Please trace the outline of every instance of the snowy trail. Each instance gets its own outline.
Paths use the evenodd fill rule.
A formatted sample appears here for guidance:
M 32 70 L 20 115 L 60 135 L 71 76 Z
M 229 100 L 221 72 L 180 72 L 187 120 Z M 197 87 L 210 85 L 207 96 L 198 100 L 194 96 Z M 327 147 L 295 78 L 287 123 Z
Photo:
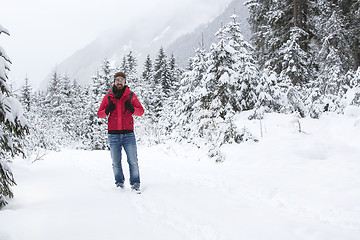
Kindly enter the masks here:
M 152 152 L 156 149 L 146 149 L 140 152 L 141 157 L 151 156 L 151 158 L 142 160 L 141 168 L 143 187 L 143 193 L 139 196 L 128 190 L 122 191 L 113 187 L 113 180 L 108 152 L 65 151 L 61 153 L 51 153 L 46 160 L 31 166 L 16 166 L 15 172 L 19 175 L 15 193 L 16 197 L 11 204 L 2 214 L 7 220 L 5 224 L 1 223 L 0 238 L 8 239 L 115 239 L 119 235 L 123 239 L 294 239 L 358 239 L 351 233 L 314 219 L 289 214 L 267 205 L 251 197 L 248 192 L 242 192 L 237 188 L 231 189 L 231 185 L 218 178 L 227 171 L 227 166 L 190 161 L 181 161 L 163 152 Z M 29 176 L 28 171 L 31 171 L 31 179 L 22 179 L 21 176 Z M 6 238 L 6 232 L 13 238 Z M 19 216 L 28 216 L 20 219 Z
M 143 194 L 137 195 L 127 187 L 124 191 L 115 188 L 109 151 L 64 150 L 60 152 L 50 152 L 44 159 L 33 164 L 26 160 L 16 159 L 12 166 L 18 186 L 13 188 L 15 196 L 0 213 L 0 240 L 59 240 L 86 239 L 90 240 L 135 239 L 266 240 L 358 240 L 360 235 L 360 161 L 360 143 L 356 140 L 360 133 L 358 119 L 348 118 L 341 119 L 328 116 L 323 122 L 304 119 L 302 125 L 307 134 L 295 134 L 289 131 L 289 116 L 269 115 L 267 121 L 267 137 L 260 142 L 226 146 L 222 149 L 228 159 L 223 163 L 217 164 L 206 159 L 205 153 L 186 144 L 180 145 L 172 143 L 150 147 L 139 146 L 139 160 Z M 123 163 L 125 175 L 128 180 L 128 167 Z

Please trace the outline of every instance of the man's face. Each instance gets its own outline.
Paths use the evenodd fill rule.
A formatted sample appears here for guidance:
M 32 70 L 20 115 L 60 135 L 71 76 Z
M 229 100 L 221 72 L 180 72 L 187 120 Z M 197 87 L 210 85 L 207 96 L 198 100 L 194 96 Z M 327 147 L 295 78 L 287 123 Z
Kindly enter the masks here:
M 125 85 L 126 81 L 125 78 L 118 76 L 120 77 L 116 77 L 114 80 L 114 85 L 117 87 L 115 88 L 122 89 L 123 89 Z

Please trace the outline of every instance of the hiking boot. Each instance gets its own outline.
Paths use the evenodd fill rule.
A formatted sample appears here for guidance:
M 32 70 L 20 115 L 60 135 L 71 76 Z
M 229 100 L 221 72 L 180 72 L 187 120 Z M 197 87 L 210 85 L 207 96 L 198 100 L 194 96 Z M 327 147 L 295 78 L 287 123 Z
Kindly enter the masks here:
M 125 188 L 124 183 L 118 183 L 117 182 L 116 187 L 118 187 L 122 189 L 124 189 Z
M 136 183 L 135 184 L 131 186 L 131 189 L 138 194 L 142 193 L 141 192 L 140 188 L 140 184 Z
M 141 191 L 139 187 L 131 189 L 138 194 L 141 194 Z

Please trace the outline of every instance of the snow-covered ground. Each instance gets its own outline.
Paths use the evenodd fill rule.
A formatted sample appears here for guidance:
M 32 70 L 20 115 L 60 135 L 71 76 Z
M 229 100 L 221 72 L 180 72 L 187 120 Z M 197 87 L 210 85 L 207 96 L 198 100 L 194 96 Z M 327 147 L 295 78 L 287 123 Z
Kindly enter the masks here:
M 360 239 L 360 118 L 359 109 L 349 109 L 345 115 L 325 114 L 318 120 L 308 118 L 300 120 L 302 133 L 297 132 L 299 126 L 290 115 L 268 114 L 262 122 L 263 137 L 260 136 L 260 122 L 246 120 L 246 113 L 238 116 L 237 124 L 240 128 L 246 126 L 258 137 L 260 141 L 225 146 L 221 149 L 226 158 L 223 163 L 215 163 L 207 158 L 205 152 L 190 145 L 173 143 L 149 147 L 139 146 L 139 160 L 143 194 L 137 195 L 128 188 L 122 191 L 114 187 L 109 151 L 64 150 L 60 152 L 50 152 L 42 161 L 32 162 L 16 158 L 11 166 L 18 185 L 13 188 L 15 196 L 0 213 L 0 240 L 56 240 L 169 239 L 294 240 L 351 240 Z M 127 164 L 123 164 L 126 175 L 128 179 Z

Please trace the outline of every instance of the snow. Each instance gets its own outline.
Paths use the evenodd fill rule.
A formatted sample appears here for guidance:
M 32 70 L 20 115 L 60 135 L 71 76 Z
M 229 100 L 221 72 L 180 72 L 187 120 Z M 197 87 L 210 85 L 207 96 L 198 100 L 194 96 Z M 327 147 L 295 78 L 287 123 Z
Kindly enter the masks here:
M 25 126 L 27 125 L 27 119 L 24 117 L 23 112 L 22 106 L 21 104 L 16 98 L 12 97 L 3 97 L 2 93 L 1 95 L 0 93 L 0 97 L 4 98 L 3 99 L 3 106 L 4 104 L 6 110 L 5 113 L 4 119 L 5 123 L 7 121 L 14 124 L 15 120 L 19 120 L 20 126 L 24 127 Z
M 4 49 L 4 47 L 3 49 L 0 45 L 0 56 L 4 58 L 6 61 L 11 62 L 11 61 L 9 57 L 6 53 Z M 4 64 L 8 69 L 8 65 L 5 65 L 5 62 Z
M 7 29 L 0 24 L 0 35 L 1 33 L 5 33 L 5 34 L 9 35 L 9 33 L 8 29 Z
M 261 239 L 292 240 L 351 240 L 360 238 L 360 142 L 356 140 L 360 134 L 359 115 L 355 109 L 351 109 L 352 114 L 338 115 L 333 113 L 323 114 L 319 120 L 308 118 L 300 119 L 302 132 L 298 133 L 298 127 L 291 124 L 293 115 L 265 114 L 261 126 L 259 120 L 247 121 L 248 111 L 236 116 L 236 125 L 240 128 L 247 127 L 260 141 L 222 146 L 221 150 L 225 157 L 224 163 L 215 163 L 207 158 L 207 153 L 188 144 L 171 142 L 165 144 L 147 147 L 139 145 L 139 159 L 143 194 L 134 194 L 127 185 L 125 190 L 115 189 L 109 151 L 64 150 L 47 154 L 43 159 L 32 164 L 29 160 L 15 159 L 11 167 L 18 185 L 13 188 L 15 197 L 0 213 L 0 239 L 12 240 L 33 239 L 39 240 L 76 239 L 231 239 L 257 240 Z M 262 125 L 263 138 L 259 137 Z M 123 172 L 128 173 L 127 163 Z

